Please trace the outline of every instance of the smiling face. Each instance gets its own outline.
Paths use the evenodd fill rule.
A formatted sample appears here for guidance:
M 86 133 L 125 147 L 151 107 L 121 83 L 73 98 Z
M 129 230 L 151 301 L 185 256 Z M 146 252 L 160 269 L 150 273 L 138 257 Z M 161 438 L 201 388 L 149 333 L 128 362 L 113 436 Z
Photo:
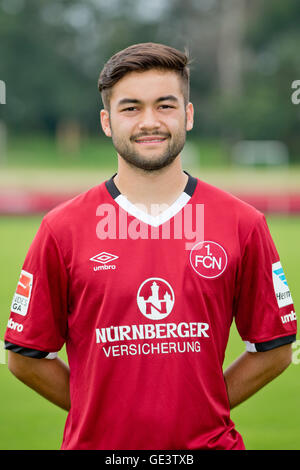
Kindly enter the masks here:
M 189 102 L 185 107 L 183 94 L 181 88 L 180 78 L 175 72 L 152 69 L 148 71 L 138 72 L 131 72 L 126 75 L 113 86 L 110 102 L 110 111 L 101 109 L 101 124 L 106 135 L 112 138 L 113 144 L 117 151 L 119 156 L 129 164 L 147 171 L 159 170 L 173 162 L 182 150 L 186 139 L 186 131 L 193 128 L 193 105 Z

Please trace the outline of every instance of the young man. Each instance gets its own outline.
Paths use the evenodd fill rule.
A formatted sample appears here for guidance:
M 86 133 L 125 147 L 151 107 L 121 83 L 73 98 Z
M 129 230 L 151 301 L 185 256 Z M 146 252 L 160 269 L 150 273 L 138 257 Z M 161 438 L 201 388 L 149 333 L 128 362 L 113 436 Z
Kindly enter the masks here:
M 118 155 L 118 171 L 109 180 L 51 211 L 46 215 L 26 257 L 12 305 L 12 310 L 5 338 L 9 356 L 9 368 L 20 380 L 68 412 L 61 449 L 244 449 L 243 441 L 230 418 L 230 409 L 248 398 L 281 373 L 291 362 L 291 343 L 295 340 L 296 324 L 291 297 L 278 256 L 263 215 L 251 206 L 183 171 L 180 156 L 188 132 L 193 126 L 193 106 L 189 100 L 189 71 L 187 55 L 161 44 L 147 43 L 131 46 L 112 57 L 102 71 L 98 82 L 105 108 L 100 112 L 103 132 L 111 138 Z M 247 350 L 223 373 L 222 366 L 231 323 L 234 319 Z M 66 342 L 69 366 L 62 362 L 56 355 Z

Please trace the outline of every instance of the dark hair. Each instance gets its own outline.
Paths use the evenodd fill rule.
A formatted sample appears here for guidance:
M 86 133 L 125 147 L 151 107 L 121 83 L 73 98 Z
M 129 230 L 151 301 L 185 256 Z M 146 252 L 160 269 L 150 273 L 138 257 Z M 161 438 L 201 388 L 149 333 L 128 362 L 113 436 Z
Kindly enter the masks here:
M 189 83 L 190 72 L 188 67 L 190 63 L 188 52 L 181 52 L 176 49 L 166 45 L 149 42 L 133 45 L 117 53 L 110 58 L 104 66 L 100 74 L 98 82 L 98 88 L 100 92 L 105 109 L 109 109 L 110 105 L 110 99 L 113 86 L 128 73 L 133 71 L 140 72 L 155 69 L 173 71 L 177 73 L 181 79 L 182 90 L 184 99 L 186 105 L 189 101 L 190 86 Z

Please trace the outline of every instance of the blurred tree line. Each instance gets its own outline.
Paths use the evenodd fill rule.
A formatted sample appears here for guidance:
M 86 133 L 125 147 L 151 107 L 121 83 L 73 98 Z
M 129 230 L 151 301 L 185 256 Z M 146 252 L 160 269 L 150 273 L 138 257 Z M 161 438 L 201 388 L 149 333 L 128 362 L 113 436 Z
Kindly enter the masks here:
M 0 0 L 0 79 L 6 83 L 6 105 L 1 107 L 1 117 L 13 132 L 26 132 L 43 131 L 54 134 L 62 122 L 70 120 L 76 122 L 89 134 L 99 133 L 99 110 L 102 104 L 97 88 L 97 79 L 104 63 L 115 52 L 137 42 L 162 42 L 182 50 L 187 47 L 193 60 L 191 67 L 191 96 L 196 112 L 194 135 L 232 140 L 243 139 L 278 139 L 287 143 L 293 154 L 300 154 L 299 124 L 300 120 L 300 107 L 291 102 L 292 82 L 300 78 L 299 46 L 300 42 L 300 3 L 296 0 L 251 0 L 150 0 L 34 0 Z

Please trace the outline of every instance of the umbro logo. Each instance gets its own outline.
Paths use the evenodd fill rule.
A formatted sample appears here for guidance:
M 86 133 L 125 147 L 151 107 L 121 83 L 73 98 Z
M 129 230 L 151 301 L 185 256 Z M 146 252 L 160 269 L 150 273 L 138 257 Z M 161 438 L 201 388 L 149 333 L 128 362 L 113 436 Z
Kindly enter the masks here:
M 116 259 L 119 258 L 118 256 L 111 254 L 107 252 L 102 252 L 89 259 L 91 261 L 102 264 L 98 266 L 94 266 L 94 271 L 102 270 L 115 269 L 116 269 L 116 265 L 109 264 L 107 264 Z
M 104 264 L 108 263 L 118 258 L 119 257 L 106 252 L 102 252 L 98 254 L 91 258 L 89 259 L 92 261 L 93 261 Z

